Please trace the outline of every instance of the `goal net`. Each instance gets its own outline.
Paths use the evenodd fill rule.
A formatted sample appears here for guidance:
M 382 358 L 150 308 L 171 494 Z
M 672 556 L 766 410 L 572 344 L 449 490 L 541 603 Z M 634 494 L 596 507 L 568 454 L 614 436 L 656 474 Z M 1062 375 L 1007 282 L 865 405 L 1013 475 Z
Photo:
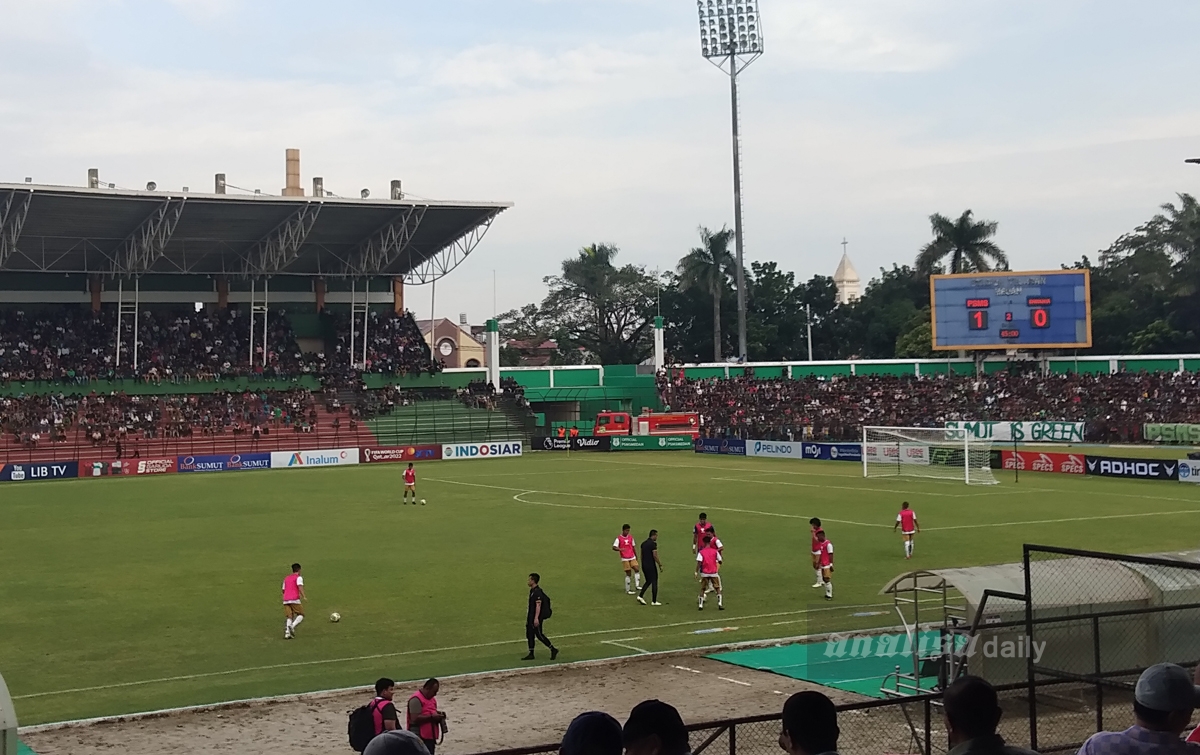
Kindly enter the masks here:
M 955 429 L 866 426 L 863 430 L 863 449 L 862 453 L 864 477 L 908 476 L 962 481 L 967 484 L 997 484 L 990 465 L 991 441 L 974 438 L 964 431 Z

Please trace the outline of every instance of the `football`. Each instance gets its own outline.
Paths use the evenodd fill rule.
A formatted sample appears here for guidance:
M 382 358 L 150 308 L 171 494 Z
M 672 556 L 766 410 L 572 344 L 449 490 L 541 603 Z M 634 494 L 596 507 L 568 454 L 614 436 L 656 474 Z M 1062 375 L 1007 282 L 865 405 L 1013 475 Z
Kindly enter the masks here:
M 341 618 L 340 613 L 334 612 L 329 617 L 330 622 L 335 623 L 339 622 Z
M 425 499 L 421 499 L 421 504 L 424 505 L 426 504 L 426 500 Z

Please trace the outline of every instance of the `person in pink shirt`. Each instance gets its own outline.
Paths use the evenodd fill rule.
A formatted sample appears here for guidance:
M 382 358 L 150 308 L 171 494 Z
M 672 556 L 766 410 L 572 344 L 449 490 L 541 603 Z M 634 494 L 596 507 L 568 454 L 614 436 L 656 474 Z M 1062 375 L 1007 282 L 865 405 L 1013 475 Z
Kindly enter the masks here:
M 715 538 L 706 535 L 703 539 L 701 548 L 696 557 L 696 574 L 700 585 L 699 602 L 699 610 L 703 610 L 707 592 L 711 589 L 717 593 L 718 610 L 724 610 L 722 586 L 719 574 L 720 565 L 723 559 L 715 544 Z
M 897 515 L 893 530 L 900 529 L 904 540 L 905 558 L 910 559 L 913 553 L 914 538 L 920 529 L 915 512 L 910 507 L 909 502 L 905 501 Z
M 295 630 L 304 618 L 302 603 L 306 598 L 300 563 L 293 563 L 291 567 L 292 573 L 284 578 L 282 588 L 282 596 L 286 619 L 284 639 L 293 639 Z
M 614 540 L 612 550 L 619 553 L 625 575 L 625 589 L 627 594 L 635 594 L 635 591 L 640 589 L 640 570 L 637 558 L 635 538 L 631 534 L 631 525 L 623 524 L 621 535 Z
M 833 570 L 833 545 L 823 531 L 817 532 L 818 557 L 826 600 L 832 600 L 833 594 L 832 576 Z

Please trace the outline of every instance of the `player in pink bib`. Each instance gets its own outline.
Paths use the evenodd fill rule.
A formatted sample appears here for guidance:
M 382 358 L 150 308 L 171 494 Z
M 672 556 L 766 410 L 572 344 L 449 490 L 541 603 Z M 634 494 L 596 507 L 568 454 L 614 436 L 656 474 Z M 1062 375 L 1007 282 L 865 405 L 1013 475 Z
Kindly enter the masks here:
M 721 553 L 717 550 L 714 537 L 706 535 L 703 539 L 702 546 L 696 556 L 696 573 L 700 586 L 698 605 L 699 610 L 703 610 L 707 592 L 711 590 L 716 592 L 719 610 L 724 610 L 722 586 L 719 574 L 720 565 L 723 561 Z
M 832 576 L 833 570 L 833 544 L 827 538 L 823 530 L 817 533 L 818 556 L 826 600 L 832 600 L 833 594 Z
M 893 531 L 900 530 L 904 540 L 905 558 L 910 559 L 913 553 L 914 537 L 920 530 L 915 512 L 910 507 L 909 502 L 905 501 L 897 516 Z
M 416 505 L 417 501 L 415 488 L 416 482 L 416 475 L 414 465 L 410 462 L 403 473 L 404 484 L 403 499 L 403 503 L 407 505 L 409 492 L 411 492 L 413 505 Z
M 293 639 L 295 630 L 304 618 L 302 605 L 302 601 L 306 598 L 300 563 L 294 563 L 291 567 L 292 573 L 284 578 L 282 586 L 282 597 L 285 614 L 285 639 Z
M 635 539 L 631 534 L 631 525 L 623 524 L 621 535 L 614 540 L 612 550 L 619 553 L 625 575 L 625 589 L 627 594 L 633 594 L 641 587 L 640 580 L 640 570 L 636 555 L 636 544 Z

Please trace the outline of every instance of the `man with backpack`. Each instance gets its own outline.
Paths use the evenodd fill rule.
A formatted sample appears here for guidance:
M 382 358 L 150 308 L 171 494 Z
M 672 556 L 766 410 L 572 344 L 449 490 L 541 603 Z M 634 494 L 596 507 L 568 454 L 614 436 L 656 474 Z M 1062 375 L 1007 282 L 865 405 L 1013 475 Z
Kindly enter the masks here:
M 552 609 L 549 598 L 540 587 L 540 575 L 536 573 L 530 573 L 527 585 L 530 589 L 528 606 L 526 632 L 529 652 L 522 660 L 535 660 L 535 639 L 540 641 L 550 649 L 552 662 L 557 658 L 559 651 L 546 636 L 544 632 L 544 622 L 552 616 Z
M 400 728 L 398 713 L 393 702 L 395 690 L 395 682 L 388 678 L 380 678 L 375 685 L 375 697 L 368 703 L 352 712 L 349 717 L 348 728 L 349 743 L 356 752 L 364 752 L 372 739 L 387 731 L 392 731 Z

